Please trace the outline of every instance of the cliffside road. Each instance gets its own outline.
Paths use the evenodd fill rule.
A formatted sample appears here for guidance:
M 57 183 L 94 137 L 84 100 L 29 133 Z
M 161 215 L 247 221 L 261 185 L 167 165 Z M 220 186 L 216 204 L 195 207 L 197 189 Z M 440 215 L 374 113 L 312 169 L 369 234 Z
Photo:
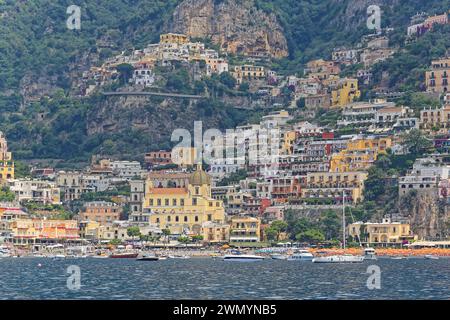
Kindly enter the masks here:
M 194 95 L 181 94 L 171 93 L 151 92 L 103 92 L 102 94 L 106 96 L 159 96 L 175 98 L 179 98 L 198 99 L 203 99 L 207 98 L 206 96 Z

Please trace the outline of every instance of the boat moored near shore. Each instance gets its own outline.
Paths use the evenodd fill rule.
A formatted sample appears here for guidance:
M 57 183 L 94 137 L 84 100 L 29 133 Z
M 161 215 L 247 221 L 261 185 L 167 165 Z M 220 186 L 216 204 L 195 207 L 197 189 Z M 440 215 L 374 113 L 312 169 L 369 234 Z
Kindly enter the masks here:
M 224 261 L 260 261 L 265 259 L 265 257 L 256 255 L 244 254 L 231 254 L 229 255 L 225 255 L 223 258 Z

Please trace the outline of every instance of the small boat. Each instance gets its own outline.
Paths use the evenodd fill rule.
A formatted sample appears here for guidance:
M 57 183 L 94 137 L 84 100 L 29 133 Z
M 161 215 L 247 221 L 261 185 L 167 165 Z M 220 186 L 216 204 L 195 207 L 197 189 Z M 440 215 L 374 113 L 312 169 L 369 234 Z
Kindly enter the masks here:
M 168 257 L 166 256 L 158 256 L 159 260 L 167 260 Z
M 401 260 L 406 259 L 406 257 L 400 256 L 394 256 L 390 258 L 393 260 Z
M 424 258 L 427 259 L 435 260 L 439 259 L 439 257 L 434 255 L 425 255 Z
M 191 257 L 187 255 L 169 255 L 168 258 L 171 259 L 188 259 Z
M 376 253 L 374 248 L 371 248 L 369 247 L 364 249 L 364 260 L 377 260 L 377 258 Z
M 362 256 L 356 256 L 348 254 L 344 254 L 346 255 L 335 255 L 322 257 L 318 257 L 313 259 L 312 262 L 317 263 L 360 263 L 364 261 L 364 257 Z
M 271 257 L 271 259 L 278 260 L 287 260 L 288 258 L 288 256 L 281 254 L 272 254 Z
M 158 257 L 154 255 L 141 255 L 143 256 L 139 256 L 135 259 L 138 261 L 156 261 L 160 260 L 159 257 Z
M 111 258 L 130 258 L 134 259 L 137 258 L 138 254 L 139 253 L 126 252 L 122 252 L 124 253 L 118 253 L 112 254 L 108 257 Z
M 225 255 L 223 258 L 224 261 L 258 261 L 266 259 L 264 258 L 266 257 L 256 255 L 242 254 L 232 254 L 228 255 Z
M 311 261 L 315 258 L 314 257 L 308 250 L 299 250 L 299 251 L 293 254 L 286 259 L 289 261 Z

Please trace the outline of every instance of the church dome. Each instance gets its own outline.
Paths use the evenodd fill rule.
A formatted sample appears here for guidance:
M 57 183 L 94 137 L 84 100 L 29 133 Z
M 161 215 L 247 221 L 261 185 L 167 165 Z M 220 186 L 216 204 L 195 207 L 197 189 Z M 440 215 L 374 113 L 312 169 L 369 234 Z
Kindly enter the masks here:
M 189 184 L 192 185 L 200 186 L 205 184 L 209 185 L 211 184 L 211 180 L 210 176 L 205 173 L 201 168 L 198 168 L 194 173 L 193 172 L 189 178 Z

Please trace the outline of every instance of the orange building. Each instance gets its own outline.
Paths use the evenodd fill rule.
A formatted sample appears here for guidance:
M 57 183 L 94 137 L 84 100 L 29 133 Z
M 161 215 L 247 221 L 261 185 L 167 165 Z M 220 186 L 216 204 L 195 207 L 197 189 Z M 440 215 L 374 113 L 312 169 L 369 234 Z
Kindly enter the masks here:
M 99 201 L 94 201 L 86 204 L 83 210 L 80 214 L 80 219 L 83 221 L 87 220 L 90 221 L 95 221 L 103 225 L 109 224 L 120 219 L 120 216 L 123 210 L 121 206 L 111 202 Z
M 18 219 L 11 222 L 11 241 L 15 244 L 28 244 L 48 242 L 57 242 L 63 240 L 75 240 L 79 239 L 79 235 L 77 221 L 73 220 L 55 220 L 33 219 Z
M 450 58 L 443 58 L 445 59 L 433 60 L 432 62 L 431 69 L 425 73 L 426 83 L 427 92 L 447 93 L 449 86 L 450 64 Z
M 156 151 L 150 152 L 145 154 L 144 160 L 147 165 L 151 166 L 157 166 L 166 165 L 172 163 L 171 155 L 171 151 L 159 150 L 161 151 Z

